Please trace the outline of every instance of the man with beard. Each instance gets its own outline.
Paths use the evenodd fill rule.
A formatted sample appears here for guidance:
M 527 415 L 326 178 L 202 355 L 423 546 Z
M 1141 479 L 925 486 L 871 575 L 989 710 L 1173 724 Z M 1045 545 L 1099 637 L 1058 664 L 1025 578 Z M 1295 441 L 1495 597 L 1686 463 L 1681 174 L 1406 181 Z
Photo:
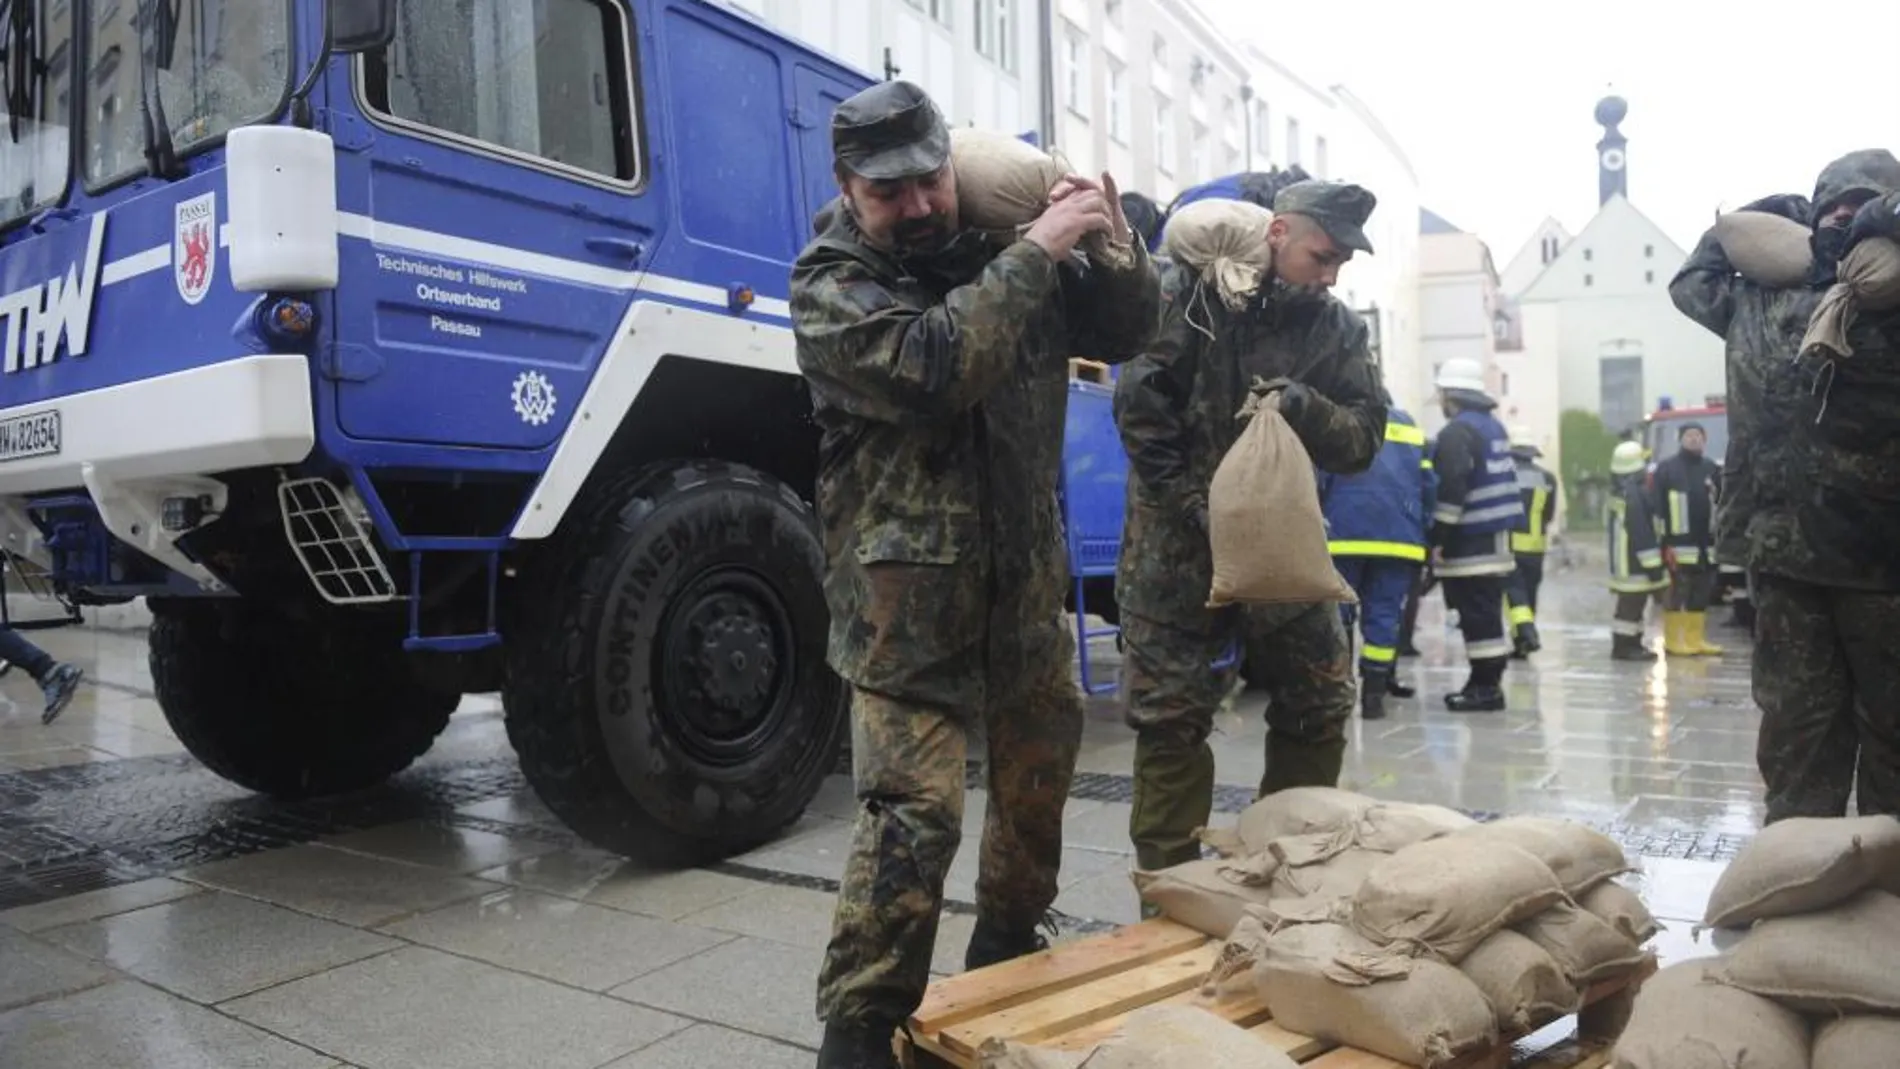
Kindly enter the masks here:
M 1854 357 L 1797 363 L 1802 336 L 1849 240 L 1849 226 L 1867 203 L 1900 190 L 1900 161 L 1886 150 L 1862 150 L 1833 161 L 1820 174 L 1811 204 L 1798 197 L 1775 197 L 1754 206 L 1799 219 L 1813 228 L 1814 272 L 1801 290 L 1774 291 L 1737 276 L 1711 232 L 1670 284 L 1677 308 L 1728 340 L 1730 442 L 1717 522 L 1720 559 L 1744 562 L 1749 569 L 1757 624 L 1752 691 L 1763 712 L 1757 750 L 1770 822 L 1796 816 L 1842 816 L 1860 768 L 1860 811 L 1900 813 L 1900 746 L 1895 746 L 1895 710 L 1900 699 L 1900 666 L 1889 637 L 1900 627 L 1900 567 L 1891 546 L 1900 522 L 1894 427 L 1900 419 L 1900 368 L 1890 339 L 1900 335 L 1892 317 L 1862 317 Z
M 1720 656 L 1723 648 L 1709 644 L 1706 637 L 1706 614 L 1718 575 L 1713 562 L 1712 536 L 1713 488 L 1720 475 L 1720 466 L 1705 456 L 1706 430 L 1697 423 L 1685 423 L 1679 430 L 1679 451 L 1658 465 L 1653 474 L 1651 510 L 1661 523 L 1661 553 L 1671 581 L 1665 603 L 1665 652 L 1673 656 Z
M 1186 263 L 1169 263 L 1163 270 L 1164 307 L 1160 338 L 1120 376 L 1113 407 L 1130 463 L 1124 533 L 1117 574 L 1128 720 L 1137 733 L 1130 829 L 1140 867 L 1151 871 L 1200 857 L 1195 831 L 1208 823 L 1215 780 L 1214 755 L 1206 742 L 1228 682 L 1215 666 L 1234 647 L 1246 649 L 1270 696 L 1262 796 L 1287 787 L 1336 784 L 1355 698 L 1351 646 L 1335 604 L 1206 607 L 1212 572 L 1206 502 L 1213 473 L 1243 428 L 1237 416 L 1256 378 L 1281 395 L 1281 411 L 1321 470 L 1343 474 L 1366 471 L 1383 445 L 1387 414 L 1368 348 L 1368 327 L 1356 313 L 1327 292 L 1354 251 L 1372 252 L 1363 228 L 1377 201 L 1359 185 L 1306 180 L 1278 193 L 1267 239 L 1273 250 L 1270 276 L 1238 312 L 1221 300 L 1193 300 L 1202 277 Z
M 893 1067 L 892 1036 L 919 1004 L 928 981 L 945 879 L 960 841 L 969 737 L 985 734 L 989 793 L 976 895 L 979 914 L 965 961 L 973 969 L 1044 947 L 1038 931 L 1056 894 L 1063 813 L 1082 731 L 1083 710 L 1071 673 L 1073 642 L 1061 618 L 1067 573 L 1056 496 L 1071 353 L 1123 362 L 1148 345 L 1159 317 L 1158 283 L 1151 261 L 1122 218 L 1115 183 L 1069 176 L 1052 191 L 1052 204 L 1020 238 L 1000 248 L 959 227 L 957 186 L 944 119 L 922 89 L 895 80 L 865 90 L 837 106 L 831 128 L 841 199 L 820 218 L 823 228 L 794 264 L 790 295 L 798 355 L 822 433 L 816 497 L 829 562 L 830 663 L 850 685 L 854 771 L 859 807 L 818 992 L 818 1013 L 826 1022 L 819 1067 Z M 1077 260 L 1083 237 L 1100 234 L 1124 257 L 1117 266 Z

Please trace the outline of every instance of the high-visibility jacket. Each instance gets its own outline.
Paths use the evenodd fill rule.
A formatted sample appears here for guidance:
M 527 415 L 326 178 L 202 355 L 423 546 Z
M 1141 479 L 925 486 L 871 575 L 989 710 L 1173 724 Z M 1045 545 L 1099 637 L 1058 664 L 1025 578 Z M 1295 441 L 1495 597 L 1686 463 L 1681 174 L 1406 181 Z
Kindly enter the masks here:
M 1678 564 L 1692 567 L 1713 564 L 1714 485 L 1719 478 L 1720 466 L 1703 455 L 1679 452 L 1657 466 L 1652 477 L 1652 493 L 1650 504 L 1661 528 L 1663 545 L 1672 551 Z
M 1512 552 L 1521 555 L 1542 555 L 1548 551 L 1548 527 L 1554 519 L 1557 503 L 1557 480 L 1554 474 L 1538 465 L 1527 456 L 1516 456 L 1515 460 L 1517 481 L 1527 525 L 1524 530 L 1513 532 L 1511 539 Z
M 1658 525 L 1650 509 L 1649 495 L 1645 492 L 1643 475 L 1639 472 L 1616 477 L 1608 509 L 1609 514 L 1607 526 L 1610 575 L 1610 588 L 1617 593 L 1646 593 L 1668 588 L 1669 580 L 1665 572 L 1658 536 Z
M 1317 472 L 1331 553 L 1336 556 L 1385 557 L 1421 562 L 1426 559 L 1427 520 L 1436 489 L 1422 431 L 1408 414 L 1395 406 L 1389 407 L 1384 443 L 1370 468 L 1353 476 Z
M 1516 565 L 1508 534 L 1526 526 L 1507 434 L 1490 410 L 1473 409 L 1461 410 L 1438 435 L 1434 458 L 1438 484 L 1431 539 L 1443 550 L 1435 573 L 1446 579 L 1511 574 Z

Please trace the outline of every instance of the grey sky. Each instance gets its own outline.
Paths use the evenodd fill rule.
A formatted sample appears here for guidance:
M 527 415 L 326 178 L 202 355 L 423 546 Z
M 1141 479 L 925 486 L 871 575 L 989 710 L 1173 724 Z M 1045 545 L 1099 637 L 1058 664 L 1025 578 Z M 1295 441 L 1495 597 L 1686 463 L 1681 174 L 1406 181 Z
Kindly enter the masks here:
M 1731 208 L 1771 192 L 1810 192 L 1819 168 L 1846 151 L 1900 144 L 1900 1 L 1856 0 L 1760 8 L 1761 16 L 1743 14 L 1741 5 L 1694 0 L 1518 0 L 1331 0 L 1313 5 L 1253 0 L 1197 0 L 1203 10 L 1317 84 L 1345 83 L 1376 112 L 1402 143 L 1420 177 L 1425 205 L 1489 242 L 1500 268 L 1546 214 L 1576 231 L 1595 213 L 1597 197 L 1593 108 L 1610 83 L 1628 102 L 1630 200 L 1687 248 L 1700 235 L 1718 204 Z

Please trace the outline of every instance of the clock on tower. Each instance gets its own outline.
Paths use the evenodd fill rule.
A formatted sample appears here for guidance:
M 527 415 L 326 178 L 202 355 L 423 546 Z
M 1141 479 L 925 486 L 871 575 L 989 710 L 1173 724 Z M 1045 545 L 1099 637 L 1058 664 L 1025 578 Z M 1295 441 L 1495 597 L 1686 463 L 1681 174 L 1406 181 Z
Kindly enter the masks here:
M 1599 184 L 1600 206 L 1616 195 L 1628 196 L 1626 142 L 1618 126 L 1627 114 L 1627 102 L 1613 93 L 1599 101 L 1595 109 L 1595 120 L 1604 127 L 1604 134 L 1597 145 L 1599 168 Z

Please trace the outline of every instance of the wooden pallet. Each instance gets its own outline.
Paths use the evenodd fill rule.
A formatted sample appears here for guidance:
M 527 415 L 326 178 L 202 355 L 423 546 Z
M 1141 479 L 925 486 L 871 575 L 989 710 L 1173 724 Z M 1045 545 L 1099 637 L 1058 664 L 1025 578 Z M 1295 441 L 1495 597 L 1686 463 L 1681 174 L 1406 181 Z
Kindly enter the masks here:
M 989 968 L 954 976 L 932 984 L 911 1023 L 909 1038 L 898 1034 L 903 1063 L 915 1069 L 975 1069 L 983 1041 L 999 1037 L 1059 1050 L 1086 1051 L 1115 1032 L 1132 1011 L 1157 1003 L 1199 1005 L 1250 1031 L 1311 1069 L 1406 1069 L 1400 1062 L 1284 1030 L 1272 1021 L 1268 1006 L 1245 987 L 1216 1000 L 1200 994 L 1200 987 L 1222 943 L 1168 920 L 1150 920 Z M 1587 993 L 1574 1040 L 1538 1052 L 1519 1051 L 1514 1046 L 1523 1036 L 1509 1036 L 1495 1048 L 1458 1059 L 1455 1069 L 1598 1069 L 1609 1064 L 1608 1042 L 1620 1032 L 1636 989 L 1654 969 L 1653 961 L 1631 974 L 1598 985 Z

